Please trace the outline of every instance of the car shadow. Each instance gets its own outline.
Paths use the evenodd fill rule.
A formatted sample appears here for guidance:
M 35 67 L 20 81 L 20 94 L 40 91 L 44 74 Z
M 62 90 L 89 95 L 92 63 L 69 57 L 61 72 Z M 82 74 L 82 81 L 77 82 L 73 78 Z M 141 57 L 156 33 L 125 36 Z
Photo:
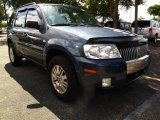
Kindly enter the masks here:
M 22 66 L 18 67 L 14 67 L 9 63 L 5 64 L 5 69 L 15 81 L 16 81 L 22 86 L 24 90 L 31 94 L 39 103 L 28 104 L 26 109 L 38 109 L 44 106 L 47 108 L 56 115 L 59 119 L 66 120 L 101 120 L 108 119 L 106 120 L 115 119 L 120 120 L 124 118 L 139 105 L 143 103 L 146 99 L 152 96 L 157 90 L 150 87 L 148 82 L 144 79 L 140 79 L 137 81 L 127 86 L 122 87 L 113 89 L 109 89 L 105 90 L 101 89 L 97 89 L 94 93 L 95 94 L 89 94 L 86 96 L 88 99 L 81 97 L 80 98 L 75 101 L 77 102 L 69 103 L 63 102 L 55 97 L 50 87 L 50 82 L 46 71 L 32 63 L 27 61 L 25 61 Z M 158 81 L 157 84 L 160 84 Z

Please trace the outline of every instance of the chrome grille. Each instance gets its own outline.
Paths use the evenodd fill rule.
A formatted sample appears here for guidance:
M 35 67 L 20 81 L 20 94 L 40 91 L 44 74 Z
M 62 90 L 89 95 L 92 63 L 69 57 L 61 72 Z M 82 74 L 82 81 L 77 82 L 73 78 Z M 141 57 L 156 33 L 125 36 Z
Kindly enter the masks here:
M 139 58 L 147 54 L 148 49 L 148 45 L 145 45 L 141 46 L 127 48 L 123 48 L 119 49 L 120 53 L 121 53 L 122 57 L 125 61 L 127 61 Z

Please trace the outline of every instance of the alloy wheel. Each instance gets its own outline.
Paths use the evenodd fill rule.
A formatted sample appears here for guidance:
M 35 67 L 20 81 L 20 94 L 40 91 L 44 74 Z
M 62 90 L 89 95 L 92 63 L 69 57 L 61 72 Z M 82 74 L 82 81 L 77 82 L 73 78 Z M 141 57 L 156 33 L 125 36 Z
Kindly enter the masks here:
M 9 55 L 11 62 L 14 62 L 14 53 L 12 47 L 10 47 L 9 50 Z
M 66 74 L 64 70 L 61 66 L 57 65 L 56 65 L 54 66 L 53 67 L 51 73 L 51 75 L 52 83 L 55 89 L 59 94 L 63 94 L 66 93 L 68 86 L 68 80 Z

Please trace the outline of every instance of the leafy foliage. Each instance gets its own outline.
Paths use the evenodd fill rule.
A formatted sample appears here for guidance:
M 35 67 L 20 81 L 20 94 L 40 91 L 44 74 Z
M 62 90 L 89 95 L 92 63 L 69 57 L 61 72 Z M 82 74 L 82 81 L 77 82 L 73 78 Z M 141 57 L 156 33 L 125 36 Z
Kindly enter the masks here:
M 112 18 L 114 22 L 114 28 L 118 28 L 119 15 L 119 11 L 118 6 L 121 5 L 125 8 L 128 9 L 129 9 L 129 7 L 133 5 L 133 4 L 132 0 L 109 0 L 109 10 L 108 8 L 111 18 L 112 16 Z
M 85 1 L 85 6 L 84 6 L 89 12 L 95 16 L 98 16 L 96 15 L 101 16 L 108 17 L 109 15 L 108 8 L 107 10 L 108 6 L 108 0 L 85 0 L 84 3 Z
M 0 15 L 1 19 L 0 17 L 0 23 L 4 20 L 6 20 L 8 24 L 8 17 L 7 11 L 9 7 L 9 1 L 7 0 L 0 0 Z
M 156 5 L 158 4 L 151 6 L 150 6 L 147 11 L 148 11 L 149 14 L 155 16 L 160 16 L 160 5 Z
M 5 21 L 5 17 L 4 12 L 1 6 L 0 8 L 0 24 L 4 19 Z
M 133 5 L 133 1 L 131 0 L 119 0 L 119 4 L 123 6 L 127 9 L 131 8 L 129 7 Z

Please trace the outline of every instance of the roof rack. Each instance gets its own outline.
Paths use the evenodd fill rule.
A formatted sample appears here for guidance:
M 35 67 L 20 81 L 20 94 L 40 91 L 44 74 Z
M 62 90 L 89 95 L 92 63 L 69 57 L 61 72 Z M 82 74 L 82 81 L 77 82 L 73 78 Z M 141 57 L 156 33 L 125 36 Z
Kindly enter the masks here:
M 21 6 L 19 7 L 22 7 L 32 5 L 37 4 L 34 2 L 30 3 L 28 3 Z

